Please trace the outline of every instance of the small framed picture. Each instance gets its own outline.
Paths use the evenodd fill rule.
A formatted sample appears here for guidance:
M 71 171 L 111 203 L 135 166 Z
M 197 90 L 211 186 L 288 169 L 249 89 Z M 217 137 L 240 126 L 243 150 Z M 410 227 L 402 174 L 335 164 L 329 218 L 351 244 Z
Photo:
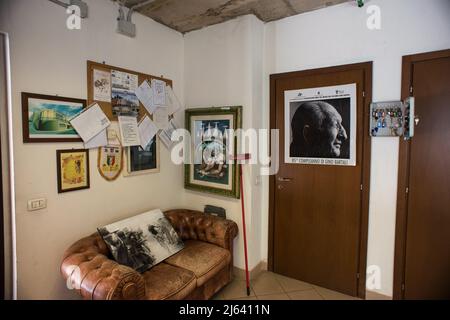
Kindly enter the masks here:
M 240 167 L 228 160 L 230 154 L 233 156 L 237 154 L 237 138 L 229 135 L 229 130 L 236 130 L 242 128 L 242 107 L 237 107 L 207 108 L 186 110 L 186 128 L 191 134 L 192 139 L 189 153 L 192 158 L 192 164 L 185 164 L 185 188 L 192 190 L 216 194 L 233 198 L 240 199 L 240 185 L 239 183 Z
M 124 173 L 124 176 L 133 176 L 145 174 L 156 173 L 160 173 L 159 157 L 160 159 L 160 141 L 156 135 L 150 142 L 144 150 L 139 146 L 135 146 L 127 148 L 127 157 L 127 169 Z
M 57 167 L 58 189 L 58 193 L 62 193 L 79 190 L 88 189 L 90 188 L 89 152 L 89 150 L 83 149 L 73 149 L 69 150 L 57 150 Z
M 58 142 L 81 142 L 82 140 L 70 123 L 70 120 L 82 112 L 86 107 L 86 100 L 30 93 L 22 92 L 22 105 L 23 139 L 23 143 Z

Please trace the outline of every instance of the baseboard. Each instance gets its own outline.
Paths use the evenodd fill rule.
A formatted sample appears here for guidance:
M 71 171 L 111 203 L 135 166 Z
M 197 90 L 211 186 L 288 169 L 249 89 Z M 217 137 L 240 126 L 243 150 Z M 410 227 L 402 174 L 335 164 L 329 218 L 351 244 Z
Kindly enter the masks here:
M 261 272 L 266 271 L 267 271 L 267 262 L 261 261 L 256 267 L 251 270 L 249 270 L 249 274 L 250 280 L 253 280 L 258 277 Z M 233 273 L 234 273 L 235 278 L 243 280 L 247 279 L 246 278 L 245 270 L 240 268 L 234 267 Z
M 381 294 L 380 293 L 368 290 L 366 290 L 366 300 L 393 300 L 393 298 L 389 296 Z

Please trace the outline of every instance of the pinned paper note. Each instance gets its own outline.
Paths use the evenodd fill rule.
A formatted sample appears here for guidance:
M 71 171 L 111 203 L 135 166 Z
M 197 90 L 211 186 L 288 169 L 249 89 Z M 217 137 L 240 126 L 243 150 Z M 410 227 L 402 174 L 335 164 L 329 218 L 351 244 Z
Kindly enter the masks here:
M 107 129 L 107 136 L 108 146 L 121 146 L 120 135 L 120 131 L 118 122 L 111 122 L 111 124 Z
M 108 145 L 107 132 L 108 129 L 104 129 L 104 130 L 100 132 L 97 136 L 94 137 L 90 140 L 84 144 L 86 150 L 87 149 L 92 149 L 100 147 L 107 146 Z
M 136 89 L 135 93 L 139 100 L 144 106 L 150 114 L 153 114 L 157 107 L 157 106 L 154 105 L 153 100 L 153 92 L 151 87 L 148 82 L 149 81 L 145 81 Z
M 139 134 L 138 126 L 136 117 L 130 116 L 118 116 L 119 123 L 121 140 L 123 147 L 138 146 L 142 145 L 141 144 Z
M 162 106 L 166 106 L 166 85 L 165 81 L 153 79 L 151 83 L 152 92 L 153 96 L 153 104 L 160 107 Z
M 170 86 L 166 86 L 166 97 L 168 109 L 169 109 L 168 112 L 169 115 L 172 115 L 178 111 L 183 107 L 175 94 L 173 90 Z
M 93 85 L 93 89 L 94 99 L 96 101 L 111 102 L 111 73 L 106 71 L 94 69 L 93 77 L 94 77 Z
M 110 121 L 96 102 L 87 109 L 69 122 L 77 132 L 85 143 L 89 141 L 96 136 L 110 125 Z
M 164 130 L 168 128 L 169 124 L 169 113 L 168 108 L 157 108 L 153 115 L 153 120 L 155 124 L 159 129 Z
M 155 124 L 149 117 L 145 116 L 144 118 L 139 125 L 139 132 L 141 143 L 141 147 L 145 150 L 147 146 L 159 131 L 158 127 Z
M 159 134 L 159 136 L 161 140 L 166 147 L 166 148 L 170 150 L 174 145 L 175 143 L 176 142 L 172 141 L 172 134 L 178 129 L 178 125 L 173 121 L 175 120 L 171 120 L 168 124 L 168 128 L 164 130 L 162 130 Z

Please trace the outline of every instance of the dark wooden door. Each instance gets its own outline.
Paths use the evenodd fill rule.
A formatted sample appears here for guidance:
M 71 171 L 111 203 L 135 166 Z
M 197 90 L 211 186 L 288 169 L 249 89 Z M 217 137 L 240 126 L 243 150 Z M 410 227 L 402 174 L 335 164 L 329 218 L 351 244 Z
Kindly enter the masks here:
M 365 277 L 367 242 L 367 225 L 370 153 L 370 140 L 368 128 L 368 114 L 371 91 L 371 63 L 358 64 L 275 75 L 271 79 L 272 108 L 271 113 L 271 127 L 280 130 L 280 169 L 277 175 L 271 178 L 271 219 L 269 248 L 270 252 L 269 265 L 274 272 L 350 295 L 365 297 Z M 284 160 L 285 148 L 284 144 L 285 134 L 291 128 L 285 128 L 285 91 L 292 90 L 350 84 L 357 84 L 356 166 L 332 166 L 293 164 L 286 164 Z
M 406 59 L 408 63 L 404 66 L 409 69 L 408 76 L 404 78 L 416 101 L 416 115 L 418 123 L 415 127 L 415 136 L 407 143 L 408 152 L 402 156 L 407 158 L 406 171 L 406 190 L 399 189 L 400 195 L 405 195 L 405 205 L 399 210 L 405 209 L 406 220 L 397 222 L 406 226 L 403 233 L 404 241 L 404 247 L 395 253 L 404 257 L 403 265 L 402 298 L 409 299 L 450 299 L 450 49 L 446 55 L 442 52 L 429 55 L 410 56 Z

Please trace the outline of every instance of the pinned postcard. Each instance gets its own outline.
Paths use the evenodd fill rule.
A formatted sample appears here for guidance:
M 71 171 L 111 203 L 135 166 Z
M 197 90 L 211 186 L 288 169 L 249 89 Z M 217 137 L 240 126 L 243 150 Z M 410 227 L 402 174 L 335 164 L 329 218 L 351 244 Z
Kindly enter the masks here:
M 108 145 L 107 132 L 108 128 L 99 133 L 99 134 L 84 144 L 86 150 L 87 149 L 92 149 L 105 146 Z
M 153 121 L 158 128 L 162 130 L 168 129 L 169 125 L 169 112 L 168 108 L 157 108 L 153 115 Z
M 110 72 L 94 69 L 93 76 L 93 87 L 94 97 L 93 99 L 97 101 L 107 102 L 111 103 L 111 74 Z
M 166 86 L 166 94 L 167 104 L 169 109 L 168 111 L 169 115 L 172 115 L 178 111 L 183 107 L 175 94 L 173 90 L 170 86 Z
M 123 147 L 137 146 L 141 146 L 137 121 L 137 118 L 132 116 L 118 116 L 120 131 L 120 135 Z
M 161 80 L 157 80 L 155 79 L 151 81 L 152 92 L 153 96 L 153 103 L 154 105 L 159 107 L 166 106 L 166 82 Z
M 159 130 L 158 128 L 152 120 L 147 116 L 146 115 L 139 125 L 139 132 L 141 143 L 141 147 L 145 150 L 147 146 L 150 142 L 155 136 L 158 132 Z
M 153 93 L 152 89 L 147 80 L 146 80 L 136 89 L 135 93 L 138 98 L 140 101 L 148 111 L 151 115 L 152 114 L 154 113 L 157 107 L 157 106 L 154 105 L 153 100 Z
M 71 120 L 70 123 L 80 136 L 84 142 L 88 142 L 97 135 L 104 130 L 110 125 L 110 121 L 96 102 L 87 109 L 76 117 Z
M 166 148 L 170 150 L 175 144 L 174 140 L 173 142 L 172 139 L 172 135 L 178 128 L 177 124 L 173 121 L 175 120 L 171 120 L 168 124 L 168 128 L 160 132 L 159 136 L 161 140 L 166 147 Z
M 111 73 L 112 91 L 112 112 L 114 116 L 125 115 L 130 115 L 137 116 L 139 113 L 140 106 L 138 97 L 136 96 L 135 92 L 138 87 L 138 75 L 119 71 L 113 69 Z

